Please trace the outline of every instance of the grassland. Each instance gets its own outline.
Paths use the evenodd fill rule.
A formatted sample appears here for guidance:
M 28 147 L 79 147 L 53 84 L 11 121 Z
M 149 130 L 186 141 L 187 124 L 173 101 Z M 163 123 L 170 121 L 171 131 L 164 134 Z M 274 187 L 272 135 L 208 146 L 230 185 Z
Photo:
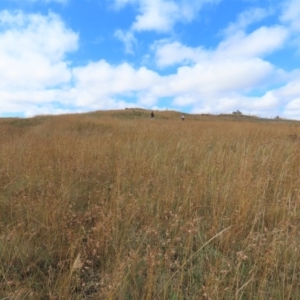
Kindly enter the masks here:
M 300 126 L 297 122 L 270 121 L 238 116 L 187 116 L 183 123 L 176 112 L 157 112 L 155 120 L 151 120 L 149 112 L 140 110 L 125 110 L 77 115 L 38 117 L 30 119 L 0 119 L 0 299 L 174 299 L 300 299 Z

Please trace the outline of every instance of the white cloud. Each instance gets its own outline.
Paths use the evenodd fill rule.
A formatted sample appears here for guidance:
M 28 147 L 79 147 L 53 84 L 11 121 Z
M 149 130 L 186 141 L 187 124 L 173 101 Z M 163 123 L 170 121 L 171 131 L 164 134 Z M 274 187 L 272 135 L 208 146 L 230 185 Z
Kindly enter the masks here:
M 133 90 L 135 91 L 145 89 L 152 85 L 159 77 L 155 72 L 149 70 L 144 67 L 142 67 L 136 70 L 131 66 L 129 64 L 125 63 L 115 66 L 110 65 L 105 61 L 101 60 L 101 61 L 95 63 L 91 63 L 86 66 L 77 68 L 74 69 L 74 76 L 77 87 L 85 89 L 90 87 L 97 86 L 101 94 L 105 94 L 109 93 L 118 94 Z
M 178 22 L 189 22 L 197 16 L 203 5 L 211 3 L 212 4 L 220 2 L 220 0 L 192 0 L 194 1 L 186 0 L 179 1 L 169 0 L 115 0 L 115 6 L 119 9 L 123 8 L 125 5 L 130 4 L 135 6 L 138 12 L 138 14 L 135 19 L 131 27 L 132 31 L 147 31 L 168 32 L 172 30 L 174 25 Z
M 201 102 L 196 102 L 194 106 L 193 112 L 198 113 L 203 112 L 226 113 L 230 113 L 238 109 L 242 111 L 243 113 L 248 114 L 273 118 L 278 115 L 285 118 L 291 118 L 300 120 L 300 79 L 299 72 L 296 72 L 296 77 L 282 86 L 269 90 L 259 97 L 251 96 L 245 96 L 241 93 L 226 94 L 228 95 L 214 100 L 210 98 Z
M 271 27 L 261 27 L 251 33 L 247 35 L 242 31 L 239 31 L 229 37 L 218 46 L 217 53 L 218 55 L 228 57 L 228 56 L 235 57 L 261 57 L 274 51 L 278 49 L 283 46 L 289 34 L 288 30 L 282 26 L 275 26 Z
M 165 67 L 170 66 L 176 64 L 188 64 L 206 60 L 210 57 L 210 53 L 201 47 L 194 48 L 188 47 L 184 45 L 177 41 L 173 42 L 169 42 L 168 40 L 162 40 L 154 43 L 152 47 L 155 53 L 156 64 L 160 67 Z
M 247 34 L 240 30 L 229 36 L 219 44 L 215 50 L 208 50 L 201 47 L 192 48 L 177 42 L 170 42 L 167 40 L 162 40 L 158 42 L 155 42 L 152 48 L 155 53 L 156 64 L 160 67 L 164 67 L 176 64 L 184 64 L 203 63 L 207 62 L 214 63 L 214 61 L 236 60 L 247 59 L 262 57 L 275 51 L 281 48 L 288 37 L 289 33 L 285 27 L 281 26 L 275 26 L 273 27 L 261 27 L 249 34 Z
M 292 78 L 286 83 L 286 84 L 281 87 L 276 89 L 278 97 L 280 98 L 284 101 L 290 101 L 296 98 L 300 97 L 300 77 L 299 75 Z
M 241 92 L 245 92 L 252 88 L 253 86 L 258 84 L 267 77 L 273 75 L 274 70 L 272 65 L 259 59 L 255 58 L 250 60 L 227 60 L 214 62 L 210 62 L 205 64 L 197 64 L 191 67 L 180 67 L 176 75 L 171 75 L 168 79 L 168 83 L 164 84 L 161 90 L 163 94 L 170 93 L 181 95 L 180 101 L 175 98 L 175 103 L 180 106 L 196 104 L 200 100 L 207 98 L 216 99 L 232 92 L 232 91 Z M 191 97 L 191 94 L 198 96 L 196 97 Z M 182 96 L 187 94 L 187 97 Z
M 14 12 L 2 11 L 0 14 L 0 76 L 1 104 L 0 111 L 4 110 L 3 103 L 10 103 L 18 105 L 21 112 L 24 104 L 24 103 L 35 102 L 40 102 L 40 104 L 51 101 L 58 101 L 57 93 L 55 89 L 69 83 L 71 76 L 71 72 L 65 57 L 67 52 L 77 50 L 78 36 L 66 27 L 58 16 L 51 13 L 47 16 L 43 16 L 39 14 L 33 14 L 27 15 L 21 12 Z
M 144 106 L 148 107 L 152 107 L 157 104 L 158 104 L 159 100 L 157 96 L 150 92 L 144 91 L 145 92 L 137 93 L 137 101 L 138 105 L 144 107 Z
M 281 16 L 281 21 L 290 25 L 292 29 L 296 31 L 300 31 L 300 1 L 298 0 L 286 0 L 284 4 L 283 12 Z
M 173 1 L 153 0 L 141 1 L 140 6 L 140 14 L 137 16 L 135 21 L 132 26 L 132 29 L 136 31 L 149 30 L 153 30 L 157 31 L 166 32 L 171 30 L 174 24 L 179 17 L 179 7 Z
M 288 111 L 299 111 L 300 109 L 300 97 L 298 98 L 296 98 L 291 101 L 286 105 L 285 109 Z
M 160 79 L 159 75 L 154 72 L 143 67 L 135 70 L 133 67 L 126 63 L 115 66 L 110 65 L 103 60 L 98 62 L 89 64 L 79 68 L 75 68 L 73 72 L 76 89 L 75 93 L 76 95 L 76 104 L 80 106 L 83 105 L 93 105 L 98 103 L 107 101 L 107 99 L 114 97 L 114 98 L 130 96 L 136 97 L 136 93 L 147 90 L 156 83 Z
M 201 103 L 198 102 L 193 108 L 193 113 L 227 113 L 231 114 L 233 111 L 240 110 L 243 114 L 247 114 L 266 117 L 272 118 L 279 114 L 279 109 L 280 102 L 278 98 L 271 92 L 269 92 L 260 97 L 248 97 L 238 93 L 218 98 L 214 101 L 210 101 L 210 99 L 207 99 Z
M 51 14 L 45 17 L 40 15 L 25 15 L 20 12 L 12 14 L 4 10 L 0 15 L 0 87 L 3 89 L 33 89 L 45 88 L 61 84 L 70 80 L 70 72 L 67 63 L 64 61 L 66 52 L 77 50 L 77 35 L 66 28 L 58 16 Z
M 229 24 L 229 25 L 223 32 L 226 36 L 230 36 L 232 34 L 236 33 L 237 31 L 244 30 L 250 25 L 258 22 L 261 21 L 272 13 L 272 11 L 270 10 L 257 7 L 254 7 L 242 12 L 238 16 L 236 21 Z
M 136 43 L 136 39 L 133 34 L 133 33 L 129 31 L 130 32 L 125 32 L 119 29 L 115 32 L 115 37 L 117 38 L 124 43 L 125 47 L 125 52 L 131 54 L 133 54 L 133 47 Z

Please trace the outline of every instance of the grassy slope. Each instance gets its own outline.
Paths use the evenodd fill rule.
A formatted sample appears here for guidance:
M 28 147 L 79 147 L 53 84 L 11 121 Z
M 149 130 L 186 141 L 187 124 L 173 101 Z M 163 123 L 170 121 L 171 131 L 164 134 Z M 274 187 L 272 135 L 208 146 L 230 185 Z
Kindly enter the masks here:
M 300 128 L 298 124 L 279 121 L 265 122 L 255 119 L 236 116 L 188 116 L 183 123 L 178 112 L 156 112 L 155 120 L 151 120 L 149 111 L 128 109 L 123 111 L 97 112 L 88 114 L 27 119 L 0 119 L 0 299 L 224 299 L 300 299 L 300 263 L 299 250 L 300 192 L 299 188 L 300 174 Z

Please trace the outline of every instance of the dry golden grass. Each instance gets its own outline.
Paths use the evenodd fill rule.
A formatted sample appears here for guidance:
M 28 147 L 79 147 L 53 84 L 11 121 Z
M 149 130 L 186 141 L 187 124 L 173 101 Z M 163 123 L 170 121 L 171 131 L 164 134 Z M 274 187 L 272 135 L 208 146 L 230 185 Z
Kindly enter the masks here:
M 300 128 L 297 123 L 236 121 L 210 117 L 187 118 L 183 123 L 175 112 L 157 113 L 155 120 L 151 120 L 149 112 L 128 110 L 122 112 L 96 113 L 76 116 L 42 117 L 25 120 L 0 120 L 0 299 L 254 299 L 300 299 L 300 137 Z

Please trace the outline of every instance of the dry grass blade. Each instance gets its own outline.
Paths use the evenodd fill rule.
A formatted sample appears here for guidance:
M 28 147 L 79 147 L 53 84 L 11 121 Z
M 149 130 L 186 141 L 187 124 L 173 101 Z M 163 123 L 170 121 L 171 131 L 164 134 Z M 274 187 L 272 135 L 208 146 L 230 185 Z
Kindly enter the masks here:
M 191 259 L 195 256 L 204 248 L 209 244 L 215 239 L 226 231 L 230 229 L 233 226 L 229 226 L 218 233 L 205 243 L 196 251 L 182 264 L 164 285 L 162 289 L 155 295 L 154 299 L 157 299 L 158 297 L 165 288 L 176 275 Z

